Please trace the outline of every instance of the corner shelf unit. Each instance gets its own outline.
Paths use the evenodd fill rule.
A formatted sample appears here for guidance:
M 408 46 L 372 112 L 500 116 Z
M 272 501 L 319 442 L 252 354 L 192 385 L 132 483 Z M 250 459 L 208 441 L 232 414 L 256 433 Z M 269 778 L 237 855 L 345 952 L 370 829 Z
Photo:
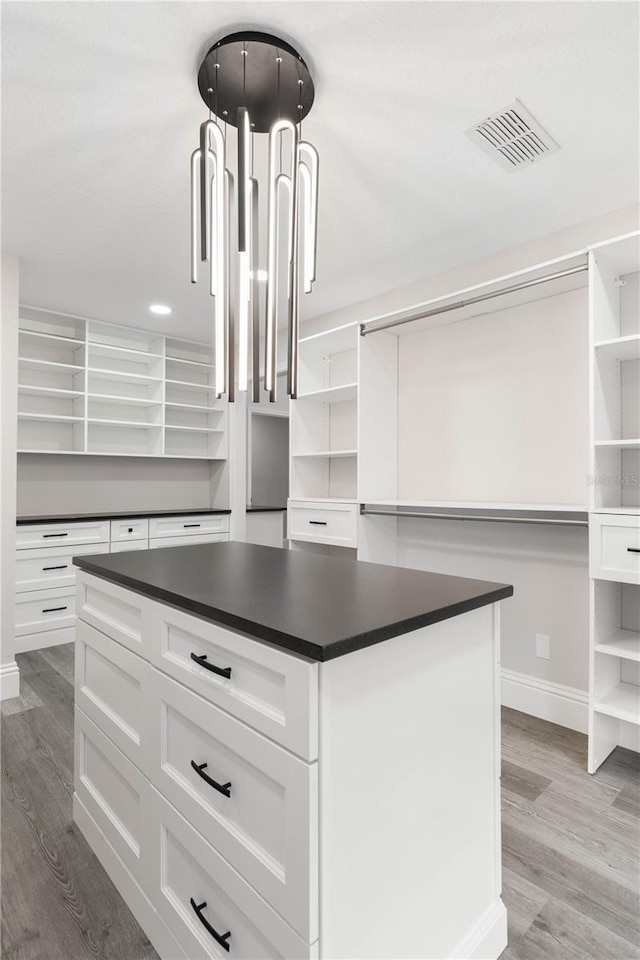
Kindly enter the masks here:
M 18 379 L 18 452 L 220 460 L 227 459 L 227 402 L 215 399 L 213 362 L 211 346 L 107 323 L 56 314 L 35 308 L 20 308 Z
M 594 247 L 590 253 L 591 484 L 590 551 L 590 619 L 589 772 L 594 773 L 617 745 L 640 750 L 640 548 L 640 375 L 640 236 L 635 234 Z

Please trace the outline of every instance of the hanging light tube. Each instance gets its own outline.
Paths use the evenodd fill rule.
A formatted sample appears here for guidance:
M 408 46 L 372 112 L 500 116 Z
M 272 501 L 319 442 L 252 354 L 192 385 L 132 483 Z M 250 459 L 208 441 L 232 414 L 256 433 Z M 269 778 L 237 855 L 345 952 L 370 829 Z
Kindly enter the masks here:
M 305 141 L 300 141 L 298 146 L 299 172 L 305 186 L 304 195 L 304 269 L 303 273 L 305 294 L 311 292 L 312 285 L 316 278 L 317 243 L 318 201 L 318 184 L 319 160 L 317 151 L 311 144 Z

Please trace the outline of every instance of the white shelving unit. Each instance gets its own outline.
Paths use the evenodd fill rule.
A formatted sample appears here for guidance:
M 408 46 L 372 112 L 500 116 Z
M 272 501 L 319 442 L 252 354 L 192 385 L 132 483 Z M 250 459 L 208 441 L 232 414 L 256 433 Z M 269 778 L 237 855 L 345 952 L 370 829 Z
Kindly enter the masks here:
M 291 402 L 290 428 L 291 458 L 290 497 L 294 500 L 332 500 L 343 502 L 357 498 L 358 445 L 357 433 L 359 324 L 353 323 L 301 339 L 299 345 L 300 379 L 298 400 Z
M 207 345 L 167 337 L 102 322 L 58 315 L 24 306 L 21 310 L 19 342 L 18 452 L 33 452 L 220 460 L 227 459 L 227 403 L 217 400 L 212 386 L 214 374 L 211 348 Z
M 632 235 L 598 246 L 590 252 L 591 424 L 591 538 L 590 561 L 591 589 L 589 747 L 588 768 L 593 774 L 617 745 L 640 750 L 640 526 L 640 344 L 640 236 Z

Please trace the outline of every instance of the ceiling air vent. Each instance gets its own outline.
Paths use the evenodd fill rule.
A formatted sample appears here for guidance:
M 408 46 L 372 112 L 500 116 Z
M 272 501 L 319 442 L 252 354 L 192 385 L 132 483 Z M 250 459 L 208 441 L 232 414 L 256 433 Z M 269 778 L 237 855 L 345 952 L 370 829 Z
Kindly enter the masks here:
M 504 109 L 478 122 L 465 132 L 480 148 L 490 156 L 505 170 L 512 172 L 536 162 L 559 150 L 559 146 L 529 112 L 518 99 Z

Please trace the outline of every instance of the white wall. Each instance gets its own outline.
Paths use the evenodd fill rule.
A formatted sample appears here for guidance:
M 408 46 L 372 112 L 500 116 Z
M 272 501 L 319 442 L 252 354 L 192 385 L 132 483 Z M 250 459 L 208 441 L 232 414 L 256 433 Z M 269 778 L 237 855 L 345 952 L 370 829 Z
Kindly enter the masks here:
M 17 398 L 18 314 L 19 284 L 19 261 L 17 257 L 3 252 L 1 270 L 0 361 L 0 435 L 1 439 L 0 458 L 0 700 L 19 695 L 19 675 L 14 656 L 14 579 L 16 492 Z
M 515 589 L 514 598 L 503 603 L 503 642 L 502 667 L 508 676 L 506 701 L 541 714 L 565 724 L 585 729 L 588 680 L 588 539 L 585 529 L 417 520 L 399 522 L 391 521 L 362 518 L 372 529 L 360 554 L 370 559 L 457 575 L 511 583 Z M 640 208 L 634 205 L 443 273 L 304 323 L 303 335 L 354 321 L 364 321 L 553 258 L 567 255 L 588 245 L 638 229 Z M 455 375 L 455 349 L 459 346 L 470 363 L 477 348 L 480 365 L 489 357 L 479 326 L 472 320 L 427 333 L 403 336 L 399 349 L 399 445 L 401 472 L 398 480 L 401 497 L 420 499 L 420 473 L 430 470 L 429 449 L 435 439 L 446 447 L 446 431 L 436 438 L 428 427 L 425 439 L 416 436 L 421 420 L 437 401 L 425 380 L 438 362 L 436 354 L 428 356 L 432 345 L 439 342 L 449 360 L 448 375 Z M 562 429 L 555 432 L 554 445 L 566 434 L 566 446 L 549 446 L 547 462 L 534 466 L 542 487 L 545 470 L 553 471 L 556 464 L 572 473 L 564 502 L 586 502 L 583 484 L 588 427 L 587 350 L 588 313 L 586 299 L 581 291 L 571 295 L 572 309 L 563 333 L 567 338 L 558 354 L 552 338 L 547 346 L 553 376 L 553 395 L 562 390 L 562 362 L 570 364 L 568 371 L 569 402 L 564 411 Z M 455 478 L 448 475 L 442 462 L 433 469 L 441 499 L 494 499 L 480 477 L 474 483 L 474 471 L 484 469 L 473 444 L 465 461 L 458 446 Z M 538 496 L 525 479 L 531 463 L 520 463 L 517 468 L 520 497 L 508 495 L 509 483 L 500 492 L 505 500 L 540 500 L 549 495 L 549 489 Z M 480 433 L 478 443 L 483 444 L 481 417 L 475 409 L 469 419 L 462 413 L 453 418 L 452 434 L 463 423 Z M 535 657 L 535 634 L 551 637 L 551 661 Z M 445 404 L 454 402 L 457 383 L 439 386 Z M 402 431 L 410 413 L 413 438 Z M 537 313 L 544 328 L 547 322 L 537 303 Z M 550 412 L 545 400 L 540 409 L 547 416 Z M 548 339 L 553 330 L 544 329 L 540 334 Z M 580 302 L 582 321 L 573 308 Z
M 212 505 L 210 467 L 206 461 L 190 461 L 117 457 L 68 456 L 43 454 L 23 454 L 18 457 L 18 488 L 17 515 L 50 515 L 74 513 L 137 511 L 171 509 L 206 508 Z

